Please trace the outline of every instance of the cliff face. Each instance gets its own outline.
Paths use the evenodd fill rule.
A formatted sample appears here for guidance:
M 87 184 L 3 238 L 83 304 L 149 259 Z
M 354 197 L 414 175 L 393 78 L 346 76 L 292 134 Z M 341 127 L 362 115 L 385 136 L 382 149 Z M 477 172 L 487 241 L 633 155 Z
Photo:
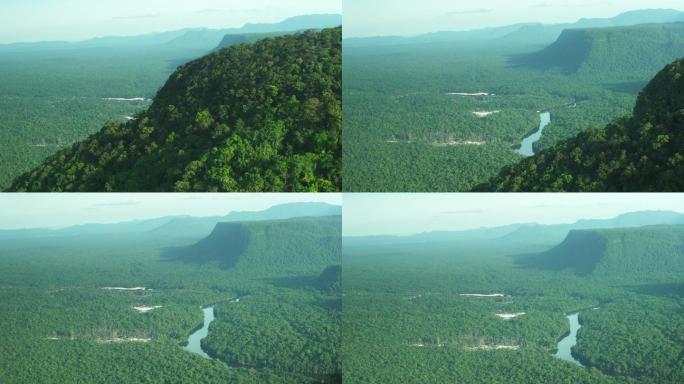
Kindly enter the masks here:
M 600 78 L 611 77 L 620 74 L 633 76 L 653 73 L 674 60 L 684 55 L 684 23 L 645 24 L 623 27 L 573 29 L 564 30 L 556 41 L 539 52 L 519 56 L 513 60 L 515 64 L 532 68 L 545 70 L 558 68 L 567 74 L 578 74 Z
M 193 245 L 174 250 L 168 256 L 173 259 L 195 263 L 217 263 L 226 268 L 252 273 L 269 272 L 291 272 L 295 271 L 320 273 L 322 269 L 332 264 L 339 264 L 341 260 L 341 216 L 326 216 L 324 217 L 301 218 L 282 220 L 228 223 L 218 223 L 210 235 Z
M 585 276 L 591 274 L 601 260 L 605 253 L 606 247 L 606 240 L 599 232 L 588 230 L 574 230 L 569 232 L 563 242 L 553 248 L 530 261 L 530 266 L 546 269 L 559 270 L 570 269 L 574 270 L 576 274 Z
M 653 226 L 615 229 L 571 231 L 562 243 L 546 252 L 526 259 L 524 263 L 530 267 L 555 270 L 570 270 L 581 276 L 628 280 L 642 279 L 652 277 L 676 277 L 684 274 L 684 226 Z

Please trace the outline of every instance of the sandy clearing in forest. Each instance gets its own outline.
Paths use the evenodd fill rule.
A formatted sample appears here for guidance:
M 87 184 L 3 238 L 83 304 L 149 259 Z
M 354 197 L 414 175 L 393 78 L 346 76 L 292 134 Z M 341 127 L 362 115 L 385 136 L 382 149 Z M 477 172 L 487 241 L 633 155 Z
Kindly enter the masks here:
M 474 93 L 454 92 L 450 92 L 452 93 L 447 93 L 447 95 L 454 96 L 485 96 L 494 95 L 489 93 L 483 92 Z
M 465 347 L 465 349 L 469 351 L 484 350 L 499 350 L 503 349 L 508 350 L 517 350 L 521 347 L 518 345 L 507 345 L 498 344 L 494 345 L 482 345 L 475 347 Z
M 434 146 L 439 146 L 437 147 L 445 146 L 466 145 L 470 145 L 479 146 L 484 145 L 487 143 L 484 141 L 450 141 L 448 142 L 435 142 L 431 144 Z
M 150 100 L 143 97 L 126 98 L 110 97 L 108 98 L 102 98 L 102 100 L 113 101 L 145 101 Z
M 162 308 L 162 306 L 158 305 L 156 306 L 147 306 L 133 307 L 134 309 L 140 313 L 146 313 L 159 308 Z
M 500 110 L 496 110 L 494 111 L 474 111 L 472 112 L 476 117 L 481 118 L 485 117 L 502 112 Z
M 96 340 L 96 342 L 101 343 L 108 343 L 129 342 L 148 342 L 152 340 L 151 338 L 115 338 L 111 339 L 100 339 Z
M 129 288 L 123 287 L 104 287 L 100 289 L 107 290 L 111 290 L 130 291 L 136 291 L 141 290 L 139 291 L 144 291 L 147 289 L 144 287 L 133 287 Z
M 526 315 L 526 313 L 524 312 L 520 312 L 516 313 L 498 313 L 494 315 L 501 318 L 504 320 L 508 320 L 521 316 Z

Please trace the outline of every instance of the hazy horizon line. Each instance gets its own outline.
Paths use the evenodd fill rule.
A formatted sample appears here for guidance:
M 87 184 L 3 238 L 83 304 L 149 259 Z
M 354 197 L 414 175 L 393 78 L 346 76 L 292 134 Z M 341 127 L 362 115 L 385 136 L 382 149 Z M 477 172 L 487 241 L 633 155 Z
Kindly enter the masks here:
M 0 47 L 4 46 L 28 44 L 53 43 L 80 43 L 98 39 L 115 38 L 124 38 L 146 36 L 156 35 L 180 31 L 207 30 L 240 29 L 250 25 L 261 25 L 276 24 L 292 18 L 307 16 L 325 16 L 332 15 L 342 17 L 342 14 L 338 13 L 312 13 L 308 14 L 298 14 L 279 19 L 279 21 L 269 22 L 246 22 L 239 26 L 227 26 L 218 28 L 197 26 L 196 27 L 190 26 L 174 29 L 158 30 L 142 33 L 123 35 L 114 34 L 96 35 L 85 38 L 50 40 L 23 40 L 10 42 L 0 43 Z
M 635 8 L 615 14 L 609 17 L 581 17 L 572 21 L 550 23 L 546 23 L 537 21 L 529 21 L 506 23 L 491 25 L 477 28 L 461 29 L 440 29 L 424 32 L 404 34 L 377 34 L 373 35 L 343 36 L 343 40 L 362 39 L 385 38 L 389 38 L 393 37 L 400 38 L 409 38 L 444 32 L 465 32 L 482 31 L 490 29 L 494 29 L 518 25 L 544 25 L 548 26 L 570 24 L 574 24 L 585 19 L 611 19 L 630 12 L 647 11 L 660 10 L 681 12 L 684 13 L 684 9 L 668 8 Z
M 346 235 L 343 229 L 342 238 L 348 238 L 384 237 L 409 237 L 439 232 L 453 233 L 500 228 L 515 225 L 535 225 L 539 226 L 558 225 L 570 225 L 575 224 L 581 221 L 610 220 L 625 215 L 630 214 L 651 212 L 672 213 L 684 215 L 684 211 L 670 210 L 630 210 L 603 218 L 584 218 L 568 221 L 551 222 L 547 223 L 541 223 L 537 221 L 519 222 L 512 222 L 507 224 L 484 226 L 456 229 L 441 229 L 437 228 L 430 230 L 425 230 L 417 232 L 395 233 L 354 234 Z M 684 225 L 684 224 L 654 224 L 656 225 Z M 646 224 L 645 226 L 651 226 L 652 224 Z

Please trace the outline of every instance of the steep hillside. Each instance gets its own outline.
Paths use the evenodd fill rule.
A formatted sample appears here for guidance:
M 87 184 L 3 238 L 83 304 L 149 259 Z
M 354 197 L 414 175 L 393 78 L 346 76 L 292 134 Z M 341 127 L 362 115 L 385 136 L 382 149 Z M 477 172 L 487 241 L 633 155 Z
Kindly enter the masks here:
M 284 220 L 228 223 L 218 223 L 209 236 L 190 246 L 167 251 L 166 258 L 193 263 L 217 262 L 225 268 L 240 270 L 247 273 L 280 273 L 298 271 L 314 271 L 318 273 L 329 264 L 339 264 L 341 251 L 341 215 L 312 218 L 300 218 Z
M 620 279 L 675 278 L 684 274 L 684 226 L 651 226 L 637 228 L 571 231 L 563 242 L 545 253 L 522 260 L 527 266 L 556 270 L 571 269 L 578 275 Z
M 569 140 L 561 142 L 515 165 L 504 168 L 497 176 L 474 190 L 483 191 L 684 191 L 684 100 L 684 60 L 678 60 L 661 70 L 639 95 L 633 115 L 614 122 L 604 128 L 590 129 Z
M 625 27 L 578 29 L 565 29 L 553 44 L 538 52 L 517 57 L 512 61 L 516 64 L 544 70 L 559 68 L 569 74 L 577 73 L 582 75 L 606 77 L 621 74 L 635 76 L 645 74 L 651 75 L 663 66 L 684 55 L 684 23 L 670 23 L 668 24 L 649 24 Z
M 341 75 L 341 27 L 261 40 L 251 45 L 242 44 L 224 49 L 179 67 L 159 92 L 150 108 L 125 124 L 108 124 L 99 132 L 49 158 L 38 168 L 17 178 L 9 189 L 13 191 L 334 191 L 340 189 Z
M 319 276 L 316 284 L 319 289 L 325 292 L 332 293 L 337 293 L 341 292 L 341 281 L 342 269 L 340 265 L 331 265 L 326 268 Z

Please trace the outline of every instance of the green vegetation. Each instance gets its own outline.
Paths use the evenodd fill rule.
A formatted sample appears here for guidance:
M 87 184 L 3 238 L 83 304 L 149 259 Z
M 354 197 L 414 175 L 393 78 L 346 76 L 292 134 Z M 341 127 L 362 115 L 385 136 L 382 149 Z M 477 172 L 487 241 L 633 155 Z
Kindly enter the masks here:
M 650 226 L 645 227 L 622 229 L 571 231 L 563 242 L 549 251 L 526 261 L 527 266 L 548 268 L 554 270 L 572 269 L 580 276 L 599 276 L 606 281 L 610 279 L 624 281 L 637 276 L 642 280 L 654 277 L 676 279 L 679 271 L 684 270 L 684 260 L 679 253 L 684 243 L 684 226 Z
M 637 80 L 650 76 L 662 68 L 663 63 L 668 63 L 684 55 L 684 23 L 650 24 L 626 27 L 564 30 L 556 42 L 538 52 L 517 57 L 515 63 L 545 70 L 560 68 L 567 73 L 579 73 L 587 77 L 601 81 L 607 76 L 614 76 L 615 73 L 630 74 Z
M 255 253 L 250 268 L 226 269 L 216 262 L 186 263 L 164 259 L 162 249 L 182 248 L 197 241 L 197 237 L 165 234 L 148 229 L 127 233 L 113 229 L 97 234 L 76 227 L 69 233 L 53 233 L 50 237 L 4 238 L 0 247 L 0 325 L 4 331 L 0 354 L 0 381 L 15 383 L 55 383 L 78 382 L 119 383 L 125 382 L 170 383 L 206 382 L 275 383 L 335 382 L 340 373 L 339 343 L 340 293 L 322 291 L 312 284 L 328 263 L 297 263 L 298 254 L 289 253 L 293 265 L 288 271 L 271 269 L 265 260 L 258 265 Z M 181 349 L 189 335 L 203 323 L 201 307 L 214 306 L 216 318 L 210 325 L 208 337 L 202 341 L 203 348 L 219 360 L 210 360 Z M 321 224 L 320 231 L 328 230 L 330 239 L 338 238 L 338 249 L 326 250 L 315 244 L 321 254 L 339 256 L 340 219 L 336 225 Z M 306 229 L 294 237 L 304 249 L 309 245 Z M 144 291 L 109 290 L 105 287 L 145 287 Z M 258 249 L 281 248 L 277 236 L 272 244 L 261 244 Z M 278 232 L 275 222 L 265 222 L 269 231 Z M 133 307 L 158 307 L 142 314 Z M 249 224 L 250 230 L 258 230 L 259 222 Z M 322 216 L 321 223 L 336 221 Z
M 321 274 L 318 278 L 317 287 L 321 290 L 325 292 L 341 292 L 341 275 L 342 271 L 340 265 L 331 265 L 326 268 Z
M 10 189 L 16 191 L 322 191 L 331 191 L 340 189 L 340 132 L 341 128 L 340 67 L 341 27 L 261 40 L 251 45 L 235 45 L 179 67 L 159 92 L 149 110 L 134 115 L 136 119 L 123 124 L 108 124 L 99 133 L 52 156 L 40 167 L 16 179 Z
M 218 223 L 210 235 L 195 244 L 169 252 L 168 257 L 194 263 L 216 262 L 227 268 L 265 273 L 299 271 L 320 272 L 320 267 L 339 261 L 341 251 L 340 234 L 335 232 L 341 227 L 341 216 L 329 216 L 331 217 L 301 218 L 284 220 L 229 223 Z
M 307 15 L 287 19 L 276 24 L 248 24 L 241 28 L 221 29 L 189 29 L 135 36 L 98 38 L 74 43 L 57 42 L 23 43 L 0 45 L 0 106 L 3 116 L 0 126 L 0 189 L 7 188 L 13 179 L 39 165 L 45 158 L 98 131 L 108 122 L 122 123 L 150 105 L 148 101 L 116 101 L 103 98 L 138 98 L 151 99 L 178 66 L 213 50 L 227 34 L 248 36 L 248 41 L 253 42 L 260 34 L 339 26 L 341 15 Z
M 380 243 L 344 247 L 342 358 L 344 381 L 352 383 L 442 383 L 447 382 L 470 383 L 494 382 L 517 383 L 679 383 L 684 376 L 682 329 L 684 322 L 680 315 L 684 305 L 681 294 L 682 258 L 680 250 L 684 242 L 682 228 L 657 227 L 641 229 L 597 230 L 598 235 L 618 239 L 623 233 L 629 237 L 624 246 L 633 252 L 625 256 L 624 267 L 610 260 L 624 260 L 621 252 L 608 251 L 592 274 L 577 274 L 573 268 L 549 269 L 545 265 L 529 266 L 530 257 L 552 257 L 554 244 L 517 242 L 507 238 L 479 240 L 453 240 L 449 242 Z M 587 368 L 553 357 L 558 341 L 568 333 L 566 314 L 578 312 L 581 326 L 573 353 Z M 593 247 L 579 239 L 571 240 L 576 256 Z M 500 297 L 468 297 L 461 294 L 473 294 L 504 294 Z M 504 321 L 497 314 L 522 314 Z M 679 263 L 665 265 L 665 259 Z M 541 227 L 537 238 L 544 239 Z
M 514 165 L 505 168 L 488 182 L 478 186 L 476 190 L 518 191 L 684 191 L 684 171 L 681 165 L 684 155 L 682 151 L 684 144 L 684 98 L 681 91 L 684 87 L 684 60 L 679 60 L 661 70 L 639 96 L 633 115 L 615 121 L 604 128 L 592 129 L 579 134 L 574 138 L 560 143 Z
M 441 34 L 430 34 L 421 39 L 413 38 L 399 39 L 401 43 L 387 41 L 372 45 L 373 40 L 355 39 L 345 46 L 343 95 L 344 99 L 343 167 L 344 191 L 459 191 L 470 190 L 494 176 L 501 169 L 519 162 L 524 158 L 514 151 L 526 136 L 537 130 L 540 111 L 551 112 L 551 122 L 544 130 L 542 139 L 533 145 L 538 152 L 595 127 L 601 127 L 630 112 L 643 85 L 665 65 L 684 54 L 684 23 L 669 24 L 573 30 L 564 32 L 557 42 L 546 48 L 529 34 L 516 31 L 517 38 L 482 38 L 469 41 L 455 38 L 440 40 Z M 620 153 L 605 155 L 604 162 L 618 161 Z M 489 94 L 476 96 L 458 95 L 453 93 Z M 494 113 L 479 116 L 475 112 Z
M 207 352 L 232 366 L 241 367 L 269 368 L 278 371 L 302 376 L 302 380 L 309 378 L 331 381 L 340 375 L 342 364 L 339 356 L 341 307 L 339 297 L 323 295 L 311 289 L 306 289 L 274 291 L 266 295 L 241 299 L 239 303 L 222 303 L 214 308 L 218 319 L 211 324 L 209 336 L 201 343 Z
M 0 110 L 4 111 L 0 126 L 0 188 L 6 188 L 15 177 L 40 164 L 43 159 L 74 142 L 85 138 L 99 129 L 107 121 L 122 122 L 148 105 L 146 101 L 124 101 L 102 100 L 110 97 L 133 98 L 151 98 L 173 70 L 168 63 L 191 57 L 198 57 L 201 53 L 191 49 L 178 50 L 162 46 L 150 47 L 72 47 L 68 45 L 59 49 L 46 49 L 38 52 L 12 51 L 5 47 L 0 47 L 0 81 L 3 85 L 0 91 Z

